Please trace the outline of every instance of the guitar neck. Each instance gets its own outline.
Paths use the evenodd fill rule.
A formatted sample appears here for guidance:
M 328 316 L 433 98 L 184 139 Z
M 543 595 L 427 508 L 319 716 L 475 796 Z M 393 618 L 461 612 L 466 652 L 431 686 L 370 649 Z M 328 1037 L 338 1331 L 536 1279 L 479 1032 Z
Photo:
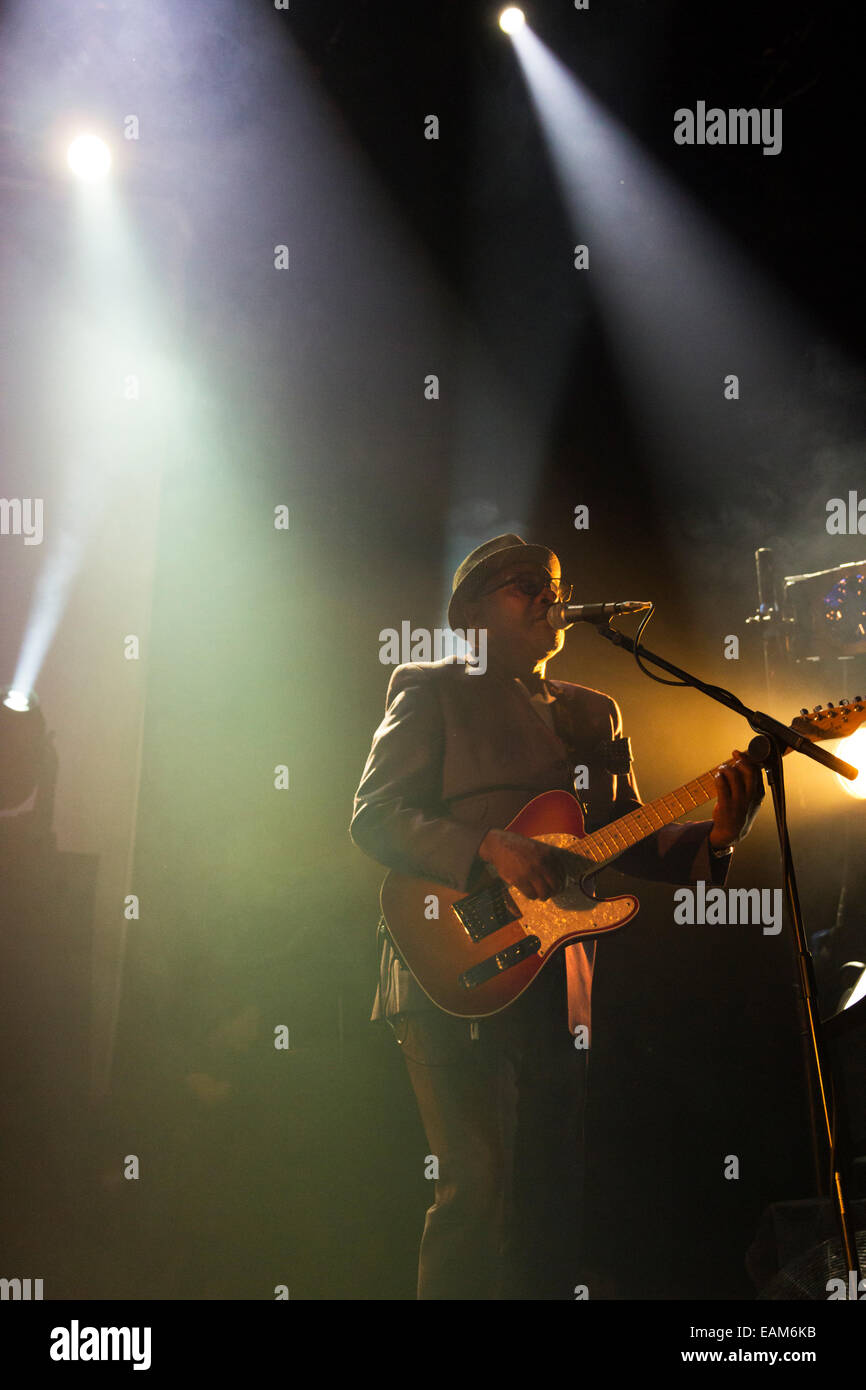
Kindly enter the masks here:
M 675 822 L 686 813 L 714 799 L 717 794 L 715 775 L 718 771 L 718 766 L 661 797 L 644 804 L 616 821 L 584 837 L 579 843 L 579 853 L 601 866 L 619 856 L 623 851 L 651 835 L 664 826 Z

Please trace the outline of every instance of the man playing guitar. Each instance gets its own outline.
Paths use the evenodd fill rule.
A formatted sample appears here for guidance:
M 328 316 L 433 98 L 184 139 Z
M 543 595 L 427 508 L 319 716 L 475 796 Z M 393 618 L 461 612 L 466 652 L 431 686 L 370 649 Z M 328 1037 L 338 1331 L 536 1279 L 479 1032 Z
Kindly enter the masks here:
M 604 693 L 546 677 L 546 664 L 562 647 L 565 636 L 546 621 L 550 604 L 569 600 L 555 553 L 508 534 L 484 543 L 466 558 L 455 573 L 448 618 L 452 629 L 487 630 L 487 666 L 483 674 L 455 659 L 397 666 L 390 681 L 384 719 L 377 730 L 355 799 L 350 835 L 363 851 L 393 872 L 468 893 L 483 879 L 538 903 L 556 899 L 574 879 L 575 853 L 506 828 L 532 799 L 552 791 L 574 794 L 574 768 L 587 769 L 586 830 L 594 833 L 641 806 L 617 703 Z M 436 989 L 408 969 L 382 919 L 379 932 L 379 986 L 372 1016 L 390 1022 L 405 1058 L 438 1177 L 421 1242 L 417 1293 L 420 1299 L 572 1298 L 580 1276 L 580 1197 L 588 1049 L 575 1043 L 588 1038 L 595 940 L 579 940 L 553 951 L 539 972 L 537 959 L 516 967 L 530 982 L 506 1008 L 481 1007 L 473 1020 L 472 972 L 467 972 L 465 1008 L 440 1008 L 431 997 Z M 711 821 L 667 824 L 618 853 L 616 868 L 629 875 L 679 884 L 725 882 L 733 847 L 748 831 L 764 796 L 761 770 L 736 749 L 714 774 L 717 799 Z M 424 890 L 423 940 L 436 946 L 436 894 Z M 512 962 L 487 950 L 495 971 Z

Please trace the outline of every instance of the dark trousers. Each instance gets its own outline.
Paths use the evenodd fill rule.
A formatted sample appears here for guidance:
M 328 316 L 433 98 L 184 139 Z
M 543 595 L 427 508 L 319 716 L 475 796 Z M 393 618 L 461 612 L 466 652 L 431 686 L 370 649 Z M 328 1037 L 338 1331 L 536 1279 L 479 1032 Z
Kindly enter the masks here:
M 471 1037 L 470 1024 L 437 1010 L 402 1015 L 391 1021 L 405 1058 L 432 1157 L 439 1161 L 434 1201 L 427 1212 L 420 1249 L 417 1297 L 423 1299 L 573 1299 L 581 1277 L 581 1220 L 587 1051 L 576 1048 L 568 1030 L 563 952 L 559 953 L 522 997 L 499 1015 L 479 1021 L 477 1040 Z

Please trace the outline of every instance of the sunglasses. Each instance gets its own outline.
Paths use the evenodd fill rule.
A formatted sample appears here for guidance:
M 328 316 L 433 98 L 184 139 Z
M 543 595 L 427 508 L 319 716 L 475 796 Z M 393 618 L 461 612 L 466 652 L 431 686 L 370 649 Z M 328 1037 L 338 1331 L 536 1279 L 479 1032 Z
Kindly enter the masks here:
M 573 589 L 572 584 L 566 584 L 547 575 L 541 577 L 528 574 L 521 574 L 502 581 L 491 589 L 483 591 L 478 598 L 483 598 L 505 587 L 515 587 L 528 598 L 534 600 L 539 594 L 548 589 L 554 592 L 555 601 L 566 603 L 570 600 Z

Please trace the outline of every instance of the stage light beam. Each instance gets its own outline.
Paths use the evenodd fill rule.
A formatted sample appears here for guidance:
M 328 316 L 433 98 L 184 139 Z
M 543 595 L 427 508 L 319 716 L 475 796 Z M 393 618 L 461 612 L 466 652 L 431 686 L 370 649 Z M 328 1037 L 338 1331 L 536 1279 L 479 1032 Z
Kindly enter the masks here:
M 106 176 L 111 165 L 111 153 L 107 145 L 97 136 L 90 134 L 83 134 L 76 137 L 68 147 L 67 162 L 70 169 L 77 177 L 85 181 L 95 181 Z
M 507 8 L 501 12 L 499 19 L 500 26 L 505 33 L 512 34 L 522 27 L 526 22 L 525 15 L 523 11 L 517 7 L 507 7 Z

